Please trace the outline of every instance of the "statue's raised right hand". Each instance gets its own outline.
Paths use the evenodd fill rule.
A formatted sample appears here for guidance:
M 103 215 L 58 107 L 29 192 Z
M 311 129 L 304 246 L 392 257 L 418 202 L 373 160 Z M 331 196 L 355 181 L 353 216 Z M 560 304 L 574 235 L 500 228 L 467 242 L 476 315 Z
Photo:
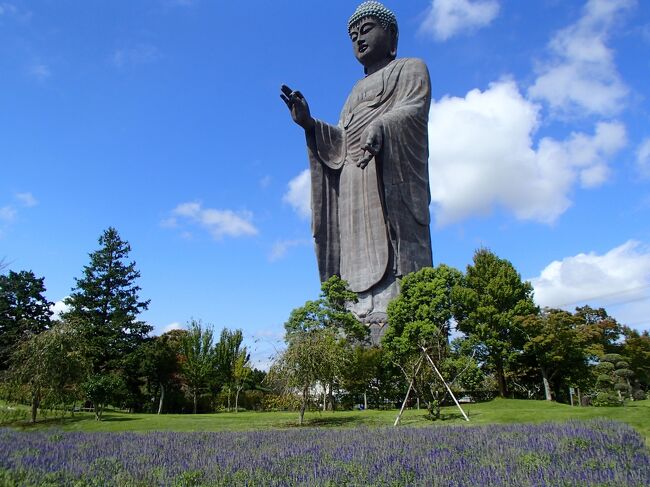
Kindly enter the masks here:
M 303 95 L 298 91 L 294 91 L 286 85 L 282 85 L 280 96 L 290 110 L 293 121 L 309 132 L 314 127 L 314 120 L 311 116 L 308 104 Z

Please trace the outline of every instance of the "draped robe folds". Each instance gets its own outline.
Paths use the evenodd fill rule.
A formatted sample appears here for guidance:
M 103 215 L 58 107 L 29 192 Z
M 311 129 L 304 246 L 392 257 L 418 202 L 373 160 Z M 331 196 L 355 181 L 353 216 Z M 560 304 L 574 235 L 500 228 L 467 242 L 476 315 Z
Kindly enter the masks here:
M 321 281 L 337 274 L 348 283 L 351 290 L 357 293 L 370 292 L 391 280 L 432 264 L 429 224 L 428 144 L 427 125 L 430 102 L 430 84 L 428 70 L 421 60 L 409 58 L 393 60 L 387 66 L 357 82 L 344 105 L 338 125 L 333 126 L 316 119 L 314 131 L 306 135 L 311 172 L 312 226 Z M 383 135 L 382 149 L 363 170 L 355 165 L 363 155 L 361 145 L 366 139 L 366 130 L 371 125 L 378 127 Z

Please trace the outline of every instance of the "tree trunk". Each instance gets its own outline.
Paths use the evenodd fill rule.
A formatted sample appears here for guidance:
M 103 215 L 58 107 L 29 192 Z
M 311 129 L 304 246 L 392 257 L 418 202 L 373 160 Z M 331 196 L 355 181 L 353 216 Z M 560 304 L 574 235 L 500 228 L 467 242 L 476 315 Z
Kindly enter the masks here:
M 633 393 L 633 389 L 629 380 L 629 378 L 626 378 L 626 380 L 628 388 L 628 394 L 630 401 L 634 401 Z
M 31 412 L 31 423 L 34 424 L 36 423 L 37 413 L 40 401 L 40 400 L 37 394 L 35 394 L 32 399 Z
M 235 404 L 234 409 L 235 407 L 235 413 L 239 412 L 238 411 L 238 399 L 240 392 L 242 389 L 243 388 L 239 387 L 236 389 L 235 400 Z
M 507 397 L 508 392 L 507 389 L 504 369 L 501 360 L 498 360 L 495 365 L 498 384 L 499 390 L 499 396 L 503 398 Z
M 161 390 L 159 402 L 159 405 L 157 413 L 159 416 L 162 412 L 164 399 L 165 393 L 165 389 L 163 384 L 161 382 L 160 386 Z
M 94 411 L 95 415 L 95 420 L 97 421 L 101 421 L 102 414 L 103 410 L 103 405 L 101 404 L 93 404 Z
M 304 415 L 307 403 L 308 395 L 308 386 L 307 386 L 303 388 L 303 395 L 301 407 L 299 415 L 299 425 L 302 426 L 303 424 L 304 419 Z
M 363 395 L 364 397 L 364 410 L 366 410 L 368 409 L 367 394 L 365 390 Z
M 197 414 L 197 400 L 198 402 L 197 396 L 197 392 L 195 388 L 193 391 L 193 414 Z
M 231 412 L 231 392 L 230 388 L 228 388 L 227 397 L 227 411 L 230 412 Z
M 545 397 L 547 401 L 552 401 L 552 394 L 547 372 L 545 368 L 544 367 L 540 367 L 540 371 L 542 376 L 544 389 L 545 393 Z

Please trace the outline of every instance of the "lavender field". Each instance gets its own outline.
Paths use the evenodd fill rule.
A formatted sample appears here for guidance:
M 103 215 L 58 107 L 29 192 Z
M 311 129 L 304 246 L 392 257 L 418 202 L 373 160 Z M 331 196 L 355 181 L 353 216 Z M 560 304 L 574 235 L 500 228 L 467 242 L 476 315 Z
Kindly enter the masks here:
M 266 486 L 297 485 L 400 486 L 404 485 L 485 486 L 645 486 L 650 485 L 650 456 L 640 436 L 630 426 L 610 421 L 591 421 L 527 425 L 455 426 L 428 428 L 375 429 L 303 429 L 259 432 L 189 433 L 68 433 L 49 431 L 28 433 L 7 429 L 0 430 L 0 485 L 36 486 L 53 485 L 96 486 L 116 485 L 125 486 L 256 485 Z

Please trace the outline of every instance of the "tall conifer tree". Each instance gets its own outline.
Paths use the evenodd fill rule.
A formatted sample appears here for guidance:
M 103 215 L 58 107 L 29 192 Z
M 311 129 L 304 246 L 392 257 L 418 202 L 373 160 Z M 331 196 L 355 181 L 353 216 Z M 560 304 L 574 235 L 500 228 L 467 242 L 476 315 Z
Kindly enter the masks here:
M 17 272 L 11 271 L 6 275 L 0 276 L 0 369 L 7 369 L 8 359 L 19 340 L 27 334 L 37 334 L 47 329 L 50 324 L 50 317 L 52 313 L 50 308 L 52 304 L 44 296 L 45 289 L 44 278 L 37 278 L 32 271 L 25 271 Z
M 76 279 L 76 286 L 65 302 L 71 308 L 64 314 L 63 319 L 74 319 L 82 328 L 92 354 L 93 373 L 99 373 L 120 368 L 123 364 L 125 358 L 141 344 L 153 327 L 138 319 L 138 315 L 148 308 L 149 300 L 140 300 L 139 293 L 141 289 L 136 283 L 141 274 L 136 269 L 135 262 L 127 262 L 131 248 L 128 242 L 121 239 L 116 229 L 109 227 L 99 238 L 100 249 L 89 254 L 91 263 L 83 268 L 83 277 Z

